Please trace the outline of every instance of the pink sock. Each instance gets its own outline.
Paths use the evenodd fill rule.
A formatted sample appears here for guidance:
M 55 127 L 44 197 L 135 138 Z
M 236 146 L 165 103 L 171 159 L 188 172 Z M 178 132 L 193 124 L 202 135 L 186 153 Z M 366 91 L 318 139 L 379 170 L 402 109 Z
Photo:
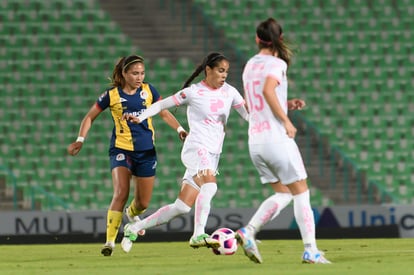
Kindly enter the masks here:
M 209 182 L 202 185 L 200 189 L 200 192 L 197 197 L 195 204 L 194 228 L 193 237 L 198 236 L 205 233 L 205 228 L 210 211 L 211 201 L 215 194 L 217 190 L 217 184 L 213 182 Z

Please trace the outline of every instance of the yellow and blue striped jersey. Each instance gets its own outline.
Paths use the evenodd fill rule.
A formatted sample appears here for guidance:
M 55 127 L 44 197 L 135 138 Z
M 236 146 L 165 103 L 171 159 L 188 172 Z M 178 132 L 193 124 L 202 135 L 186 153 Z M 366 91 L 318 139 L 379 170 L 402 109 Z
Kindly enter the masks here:
M 148 119 L 139 124 L 135 124 L 122 119 L 123 113 L 130 113 L 137 116 L 155 102 L 161 99 L 160 95 L 154 87 L 148 83 L 143 83 L 141 87 L 137 89 L 136 93 L 132 95 L 127 94 L 122 91 L 121 87 L 113 87 L 105 91 L 98 99 L 96 103 L 98 107 L 104 110 L 109 107 L 114 122 L 114 126 L 110 146 L 110 150 L 113 148 L 118 148 L 130 151 L 143 151 L 153 149 L 155 136 L 152 118 L 148 118 Z

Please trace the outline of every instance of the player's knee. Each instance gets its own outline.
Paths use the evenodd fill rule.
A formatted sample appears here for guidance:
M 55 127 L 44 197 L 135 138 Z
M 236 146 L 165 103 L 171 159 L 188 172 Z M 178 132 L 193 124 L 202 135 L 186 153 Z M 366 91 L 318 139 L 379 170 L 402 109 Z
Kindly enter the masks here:
M 185 214 L 191 211 L 191 207 L 184 203 L 184 202 L 177 198 L 174 204 L 176 208 L 180 215 Z
M 128 193 L 120 192 L 114 192 L 113 195 L 112 201 L 115 202 L 123 204 L 123 205 L 126 204 L 126 203 L 128 199 Z
M 282 200 L 289 200 L 289 201 L 293 199 L 293 197 L 291 193 L 286 193 L 278 192 L 269 197 L 269 199 L 275 202 L 276 203 Z

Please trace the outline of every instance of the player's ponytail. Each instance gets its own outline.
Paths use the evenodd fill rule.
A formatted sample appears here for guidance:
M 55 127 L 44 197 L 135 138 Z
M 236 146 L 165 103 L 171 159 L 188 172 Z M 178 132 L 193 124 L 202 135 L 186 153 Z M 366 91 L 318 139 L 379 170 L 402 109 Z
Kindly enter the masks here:
M 201 63 L 200 65 L 197 66 L 197 67 L 190 77 L 186 80 L 181 89 L 183 89 L 187 87 L 189 87 L 189 86 L 194 79 L 204 70 L 204 68 Z
M 123 64 L 126 57 L 123 57 L 119 59 L 114 68 L 112 74 L 111 82 L 111 86 L 116 87 L 122 87 L 125 81 L 122 75 L 122 64 Z
M 258 44 L 259 49 L 267 48 L 271 49 L 272 53 L 277 53 L 279 58 L 285 61 L 289 65 L 291 59 L 293 55 L 292 51 L 283 38 L 283 33 L 281 25 L 273 18 L 269 18 L 262 22 L 257 26 L 256 33 L 256 37 Z
M 189 86 L 194 79 L 203 71 L 205 71 L 206 67 L 208 66 L 211 68 L 218 66 L 218 63 L 223 60 L 227 60 L 227 58 L 223 55 L 219 53 L 215 52 L 211 53 L 203 59 L 202 63 L 198 65 L 194 72 L 192 74 L 185 82 L 182 87 L 182 89 L 183 89 Z

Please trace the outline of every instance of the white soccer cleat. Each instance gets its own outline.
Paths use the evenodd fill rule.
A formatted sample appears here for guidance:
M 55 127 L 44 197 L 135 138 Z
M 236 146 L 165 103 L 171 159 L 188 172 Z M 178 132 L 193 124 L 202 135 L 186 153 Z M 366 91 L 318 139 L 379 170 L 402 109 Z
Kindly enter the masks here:
M 131 230 L 131 223 L 124 225 L 124 236 L 121 242 L 121 248 L 122 248 L 124 252 L 128 253 L 132 249 L 133 243 L 137 238 L 138 236 L 136 233 Z
M 133 216 L 129 215 L 129 208 L 128 206 L 125 210 L 125 214 L 128 219 L 130 223 L 133 222 L 138 222 L 142 220 L 138 217 L 140 216 Z M 138 231 L 138 235 L 143 236 L 144 236 L 146 232 L 144 228 L 143 230 Z
M 133 244 L 133 243 L 129 238 L 125 237 L 124 236 L 121 242 L 121 247 L 124 252 L 129 253 L 132 248 Z
M 331 264 L 331 262 L 324 257 L 324 253 L 321 251 L 319 251 L 313 252 L 309 250 L 305 250 L 302 257 L 302 263 L 319 264 Z
M 258 249 L 257 246 L 254 236 L 251 236 L 247 229 L 246 228 L 242 228 L 236 231 L 236 238 L 239 244 L 243 249 L 246 256 L 252 261 L 259 264 L 263 262 L 262 258 Z

